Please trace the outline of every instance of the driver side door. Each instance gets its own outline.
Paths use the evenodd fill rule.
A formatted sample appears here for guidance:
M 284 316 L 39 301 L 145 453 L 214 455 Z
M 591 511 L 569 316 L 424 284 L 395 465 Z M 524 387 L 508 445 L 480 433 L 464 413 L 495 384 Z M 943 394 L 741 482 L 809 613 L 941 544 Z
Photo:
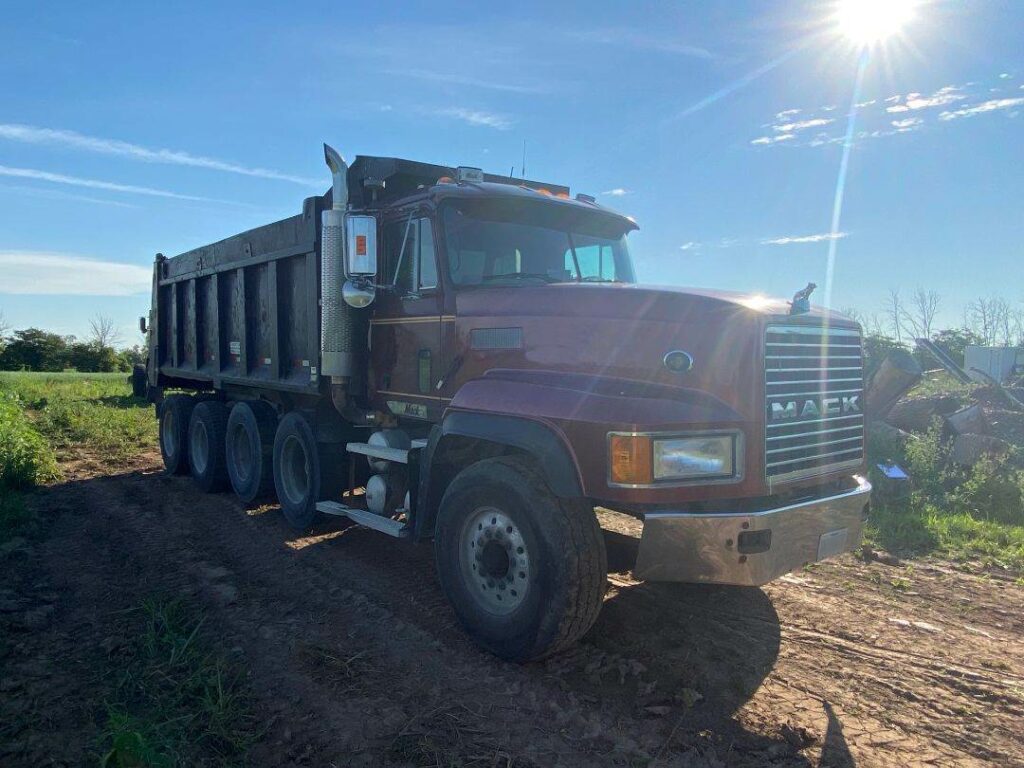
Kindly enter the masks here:
M 432 421 L 438 421 L 445 401 L 438 396 L 435 386 L 442 373 L 441 325 L 442 297 L 438 275 L 433 222 L 424 210 L 406 209 L 395 218 L 386 220 L 382 225 L 383 255 L 382 281 L 387 287 L 378 294 L 379 305 L 370 325 L 372 383 L 377 402 L 401 417 Z

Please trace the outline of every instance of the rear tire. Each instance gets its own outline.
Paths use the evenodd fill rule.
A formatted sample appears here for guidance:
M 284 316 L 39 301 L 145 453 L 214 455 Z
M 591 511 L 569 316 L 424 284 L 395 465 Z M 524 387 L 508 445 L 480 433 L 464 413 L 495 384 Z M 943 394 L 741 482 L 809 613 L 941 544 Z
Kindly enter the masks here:
M 226 427 L 228 419 L 228 408 L 223 402 L 212 400 L 196 403 L 191 415 L 189 426 L 188 460 L 192 477 L 197 486 L 204 492 L 210 493 L 224 490 L 228 484 L 225 450 Z
M 275 489 L 285 518 L 292 527 L 298 530 L 307 530 L 315 518 L 317 501 L 334 497 L 344 486 L 344 470 L 346 457 L 342 444 L 317 444 L 312 426 L 302 414 L 293 411 L 282 418 L 276 431 L 273 450 L 273 472 Z
M 180 475 L 189 471 L 188 454 L 188 429 L 195 402 L 194 398 L 188 395 L 176 394 L 165 398 L 159 407 L 159 442 L 166 473 L 170 475 Z
M 133 396 L 141 399 L 146 397 L 148 389 L 148 377 L 145 365 L 137 364 L 134 365 L 130 380 L 131 382 Z
M 583 500 L 558 499 L 550 490 L 539 473 L 527 462 L 511 456 L 480 461 L 459 473 L 445 492 L 439 510 L 435 541 L 435 556 L 441 585 L 463 627 L 476 642 L 498 656 L 511 661 L 536 660 L 557 652 L 576 642 L 594 623 L 602 605 L 607 575 L 607 560 L 601 531 L 592 508 Z
M 263 401 L 237 402 L 233 407 L 227 422 L 226 449 L 227 470 L 231 485 L 237 496 L 245 503 L 268 497 L 272 494 L 274 481 L 273 468 L 273 451 L 277 418 L 273 408 Z

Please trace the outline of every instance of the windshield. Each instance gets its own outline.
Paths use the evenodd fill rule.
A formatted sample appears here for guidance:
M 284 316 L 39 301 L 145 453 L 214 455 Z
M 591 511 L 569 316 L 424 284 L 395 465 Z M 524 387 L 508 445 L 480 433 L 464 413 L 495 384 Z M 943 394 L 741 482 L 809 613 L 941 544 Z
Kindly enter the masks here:
M 635 278 L 626 243 L 625 228 L 621 220 L 605 215 L 556 207 L 548 203 L 526 203 L 516 200 L 494 200 L 452 201 L 443 206 L 443 218 L 449 268 L 453 283 L 458 286 L 485 285 L 524 281 L 541 282 L 633 282 Z

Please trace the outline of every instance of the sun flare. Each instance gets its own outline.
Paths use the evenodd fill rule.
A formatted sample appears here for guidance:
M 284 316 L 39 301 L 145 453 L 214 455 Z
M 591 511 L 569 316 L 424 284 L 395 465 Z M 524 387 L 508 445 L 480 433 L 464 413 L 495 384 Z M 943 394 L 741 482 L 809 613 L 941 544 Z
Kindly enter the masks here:
M 917 0 L 839 0 L 835 16 L 836 25 L 840 33 L 855 44 L 862 46 L 868 46 L 879 43 L 899 32 L 914 16 Z

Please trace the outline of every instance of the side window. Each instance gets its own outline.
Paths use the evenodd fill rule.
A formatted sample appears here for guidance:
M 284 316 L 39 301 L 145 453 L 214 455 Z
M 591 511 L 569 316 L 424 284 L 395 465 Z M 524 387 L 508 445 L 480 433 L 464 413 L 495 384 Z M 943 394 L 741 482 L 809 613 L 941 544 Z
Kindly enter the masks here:
M 577 244 L 575 250 L 576 259 L 578 262 L 581 279 L 594 278 L 609 280 L 615 279 L 615 263 L 613 251 L 607 244 Z M 570 249 L 565 252 L 565 267 L 575 276 L 575 267 L 573 261 L 573 253 Z
M 391 223 L 387 226 L 385 235 L 387 254 L 387 262 L 386 281 L 405 293 L 414 293 L 423 288 L 435 288 L 437 284 L 437 272 L 435 252 L 431 221 L 425 218 L 413 218 Z
M 420 225 L 419 238 L 419 288 L 437 288 L 437 271 L 434 241 L 431 221 L 425 218 L 419 220 Z

